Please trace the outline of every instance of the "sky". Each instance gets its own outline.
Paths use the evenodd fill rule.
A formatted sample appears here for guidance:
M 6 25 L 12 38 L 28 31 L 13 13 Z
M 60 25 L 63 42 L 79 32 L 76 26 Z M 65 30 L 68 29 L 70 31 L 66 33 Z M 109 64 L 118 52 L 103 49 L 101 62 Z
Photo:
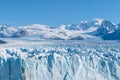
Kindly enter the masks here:
M 120 0 L 0 0 L 0 24 L 18 25 L 25 25 L 38 24 L 42 24 L 47 25 L 54 26 L 62 24 L 65 24 L 78 23 L 82 20 L 86 20 L 91 21 L 95 18 L 102 18 L 108 20 L 109 20 L 115 23 L 119 23 L 120 21 Z

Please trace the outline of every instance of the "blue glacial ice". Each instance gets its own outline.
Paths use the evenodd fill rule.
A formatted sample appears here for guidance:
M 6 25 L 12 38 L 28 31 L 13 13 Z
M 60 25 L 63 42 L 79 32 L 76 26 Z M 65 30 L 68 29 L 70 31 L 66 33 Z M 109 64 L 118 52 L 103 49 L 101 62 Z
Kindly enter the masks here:
M 54 43 L 50 44 L 36 44 L 31 46 L 33 47 L 11 47 L 3 48 L 0 52 L 0 80 L 120 80 L 120 44 L 116 43 L 108 44 L 110 43 L 104 42 L 94 43 L 88 42 L 68 43 L 62 42 L 59 44 Z

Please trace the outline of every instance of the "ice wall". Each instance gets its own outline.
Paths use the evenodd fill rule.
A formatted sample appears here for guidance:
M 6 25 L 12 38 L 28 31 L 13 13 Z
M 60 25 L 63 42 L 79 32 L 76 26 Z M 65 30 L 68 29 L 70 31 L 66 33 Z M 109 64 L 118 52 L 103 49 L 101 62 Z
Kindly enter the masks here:
M 120 80 L 120 50 L 118 46 L 104 46 L 106 45 L 100 46 L 101 45 L 91 46 L 87 47 L 81 44 L 80 45 L 70 46 L 49 46 L 29 48 L 11 48 L 3 49 L 0 53 L 0 80 Z

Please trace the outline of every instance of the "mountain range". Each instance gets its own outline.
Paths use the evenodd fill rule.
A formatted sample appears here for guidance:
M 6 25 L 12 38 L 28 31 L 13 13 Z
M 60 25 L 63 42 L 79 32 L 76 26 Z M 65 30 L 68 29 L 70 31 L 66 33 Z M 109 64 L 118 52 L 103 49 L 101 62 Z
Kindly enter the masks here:
M 50 26 L 37 24 L 25 26 L 14 26 L 4 25 L 0 25 L 0 37 L 3 38 L 29 38 L 40 39 L 57 40 L 82 40 L 91 39 L 95 40 L 93 39 L 111 40 L 120 40 L 120 24 L 115 24 L 111 22 L 108 20 L 103 20 L 95 19 L 97 20 L 89 21 L 80 21 L 80 22 L 76 24 L 62 25 L 57 26 L 53 27 Z

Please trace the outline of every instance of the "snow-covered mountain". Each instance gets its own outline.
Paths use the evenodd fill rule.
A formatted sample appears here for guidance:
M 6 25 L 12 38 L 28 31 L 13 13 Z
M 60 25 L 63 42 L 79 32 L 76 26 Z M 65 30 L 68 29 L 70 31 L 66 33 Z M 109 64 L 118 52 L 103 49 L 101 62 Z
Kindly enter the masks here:
M 10 37 L 8 38 L 15 37 L 22 37 L 26 35 L 27 35 L 27 30 L 23 29 L 19 27 L 15 27 L 6 25 L 1 25 L 0 28 L 0 37 Z
M 99 36 L 103 36 L 107 34 L 112 33 L 117 30 L 117 26 L 112 23 L 109 21 L 104 20 L 96 31 L 95 35 Z
M 76 24 L 62 25 L 54 27 L 43 25 L 37 24 L 26 26 L 15 26 L 1 25 L 0 28 L 0 37 L 15 38 L 33 38 L 46 39 L 65 40 L 76 40 L 93 39 L 99 39 L 112 40 L 116 40 L 120 39 L 118 36 L 120 35 L 119 30 L 120 32 L 120 26 L 119 24 L 117 25 L 107 20 L 99 20 L 97 19 L 93 21 L 81 21 L 80 23 Z M 113 39 L 111 38 L 116 37 Z

